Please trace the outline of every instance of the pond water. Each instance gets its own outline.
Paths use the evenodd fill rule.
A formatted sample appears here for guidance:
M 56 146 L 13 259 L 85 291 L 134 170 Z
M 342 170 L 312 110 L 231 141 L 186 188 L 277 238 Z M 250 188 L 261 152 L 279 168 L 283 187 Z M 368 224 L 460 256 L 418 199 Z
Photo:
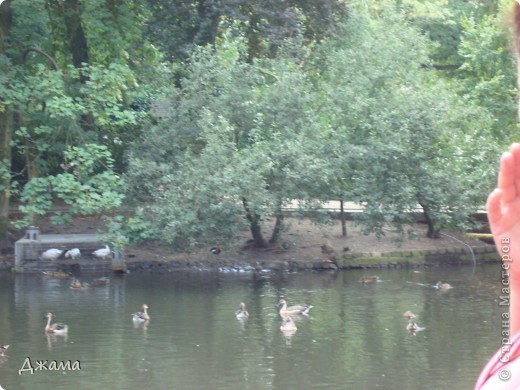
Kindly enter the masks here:
M 246 273 L 178 272 L 166 274 L 137 273 L 121 276 L 111 276 L 111 284 L 78 291 L 69 289 L 70 281 L 52 279 L 39 275 L 0 273 L 0 344 L 11 344 L 6 357 L 0 360 L 0 386 L 7 390 L 34 389 L 236 389 L 411 389 L 424 388 L 447 389 L 472 389 L 483 366 L 501 343 L 501 315 L 508 308 L 500 305 L 500 264 L 471 267 L 456 267 L 415 270 L 387 270 L 370 272 L 382 278 L 379 283 L 363 284 L 358 281 L 365 271 L 344 271 L 333 273 L 309 272 L 255 275 Z M 289 304 L 306 303 L 314 306 L 309 317 L 296 320 L 297 330 L 293 337 L 282 334 L 277 304 L 280 296 L 284 296 Z M 68 338 L 46 336 L 44 316 L 49 310 L 56 314 L 55 320 L 69 324 Z M 130 313 L 140 310 L 143 303 L 148 304 L 151 318 L 147 326 L 134 327 Z M 403 313 L 409 309 L 417 315 L 416 322 L 425 329 L 414 335 L 408 334 Z M 251 318 L 244 323 L 237 321 L 234 314 L 241 301 L 246 303 Z M 443 294 L 431 287 L 438 280 L 447 280 L 454 288 Z M 64 364 L 61 370 L 47 370 L 53 361 Z M 95 276 L 81 275 L 80 280 L 87 282 Z

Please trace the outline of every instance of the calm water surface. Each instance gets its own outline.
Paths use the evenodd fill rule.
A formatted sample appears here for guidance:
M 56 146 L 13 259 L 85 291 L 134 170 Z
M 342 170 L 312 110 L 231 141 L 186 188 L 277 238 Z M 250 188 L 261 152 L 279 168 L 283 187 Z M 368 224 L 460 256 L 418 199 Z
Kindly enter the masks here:
M 189 272 L 162 274 L 132 274 L 112 278 L 110 285 L 82 291 L 70 290 L 68 281 L 50 279 L 40 275 L 14 275 L 0 272 L 0 343 L 11 345 L 7 358 L 0 361 L 0 384 L 5 390 L 88 389 L 361 389 L 471 389 L 485 363 L 500 345 L 501 314 L 508 310 L 500 304 L 500 269 L 498 265 L 420 270 L 396 270 L 372 272 L 383 280 L 377 284 L 363 285 L 357 281 L 366 272 L 354 271 L 319 273 L 267 274 L 259 278 L 247 273 L 235 274 Z M 296 322 L 298 330 L 291 338 L 281 333 L 277 302 L 282 294 L 290 304 L 305 303 L 313 305 L 311 316 Z M 67 323 L 70 327 L 68 339 L 45 336 L 43 315 L 49 311 L 56 313 L 56 321 Z M 79 362 L 81 370 L 18 372 L 28 366 L 28 359 L 36 370 L 38 361 Z M 139 310 L 143 303 L 148 303 L 151 319 L 147 327 L 134 327 L 130 314 Z M 408 309 L 418 316 L 417 323 L 426 329 L 413 337 L 405 329 L 407 322 L 402 315 Z M 241 301 L 246 303 L 251 318 L 244 325 L 235 319 L 234 313 Z M 439 279 L 448 281 L 455 287 L 443 294 L 430 287 Z M 81 275 L 79 280 L 87 282 L 95 276 Z

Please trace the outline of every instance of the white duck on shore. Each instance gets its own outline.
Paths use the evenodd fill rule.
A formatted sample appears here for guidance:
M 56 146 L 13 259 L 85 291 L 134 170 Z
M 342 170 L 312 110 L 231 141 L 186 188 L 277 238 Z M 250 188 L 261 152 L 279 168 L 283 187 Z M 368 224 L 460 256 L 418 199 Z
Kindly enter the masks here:
M 92 254 L 93 256 L 98 258 L 103 259 L 109 256 L 111 253 L 110 247 L 107 245 L 104 246 L 106 247 L 95 250 Z
M 59 258 L 64 252 L 64 250 L 62 250 L 54 248 L 49 248 L 51 249 L 48 249 L 42 253 L 41 258 L 43 260 L 55 260 Z
M 78 248 L 74 248 L 65 252 L 65 258 L 69 258 L 73 260 L 76 260 L 80 258 L 81 257 L 81 253 L 79 249 Z

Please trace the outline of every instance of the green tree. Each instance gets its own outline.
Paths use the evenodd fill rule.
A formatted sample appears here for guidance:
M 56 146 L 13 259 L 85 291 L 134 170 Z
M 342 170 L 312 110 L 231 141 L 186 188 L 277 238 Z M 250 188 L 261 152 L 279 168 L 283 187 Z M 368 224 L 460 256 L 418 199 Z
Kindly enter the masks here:
M 464 19 L 462 24 L 464 28 L 459 51 L 464 63 L 454 75 L 459 89 L 459 93 L 492 113 L 496 121 L 490 125 L 490 136 L 503 145 L 509 144 L 518 130 L 517 115 L 516 60 L 509 43 L 511 40 L 499 14 L 482 17 L 480 21 L 471 17 Z
M 7 103 L 5 97 L 0 95 L 0 165 L 1 169 L 0 190 L 0 236 L 4 242 L 7 238 L 7 231 L 9 220 L 9 207 L 11 196 L 11 177 L 10 173 L 12 152 L 10 145 L 12 137 L 13 119 L 13 113 L 5 107 Z M 10 4 L 12 0 L 8 0 L 0 4 L 0 83 L 3 84 L 7 82 L 12 74 L 11 69 L 11 64 L 6 55 L 6 50 L 5 41 L 10 32 L 12 21 Z
M 95 1 L 89 2 L 50 0 L 22 1 L 2 3 L 1 16 L 3 37 L 0 61 L 7 77 L 0 78 L 2 89 L 2 113 L 8 118 L 14 118 L 3 123 L 2 137 L 9 141 L 5 148 L 2 173 L 4 178 L 9 178 L 20 192 L 21 202 L 27 202 L 21 209 L 28 214 L 19 224 L 27 223 L 34 215 L 43 215 L 50 210 L 49 202 L 59 199 L 70 205 L 72 215 L 104 212 L 121 204 L 122 188 L 115 170 L 117 166 L 107 152 L 122 150 L 121 145 L 135 136 L 138 121 L 146 117 L 131 107 L 138 85 L 135 69 L 140 71 L 146 68 L 146 61 L 157 59 L 152 55 L 134 59 L 133 54 L 151 52 L 145 42 L 140 45 L 143 49 L 132 49 L 142 36 L 131 28 L 141 16 L 133 3 L 117 1 Z M 80 176 L 70 174 L 70 166 L 96 166 Z M 2 209 L 8 205 L 9 186 L 4 185 Z M 19 177 L 13 177 L 13 171 L 23 172 Z M 77 200 L 72 203 L 70 193 Z M 104 200 L 95 202 L 97 196 Z
M 475 207 L 482 204 L 484 191 L 475 191 L 475 180 L 489 177 L 485 167 L 496 144 L 486 145 L 485 129 L 491 122 L 491 115 L 458 97 L 456 89 L 439 79 L 435 71 L 421 65 L 428 64 L 429 42 L 418 30 L 408 25 L 400 14 L 387 7 L 376 13 L 360 11 L 349 18 L 342 41 L 327 42 L 323 49 L 325 63 L 321 81 L 328 100 L 327 108 L 337 143 L 333 164 L 338 167 L 336 177 L 343 179 L 337 193 L 349 188 L 351 197 L 365 205 L 365 212 L 359 216 L 369 231 L 383 232 L 384 224 L 395 223 L 398 228 L 411 221 L 410 215 L 420 204 L 429 226 L 428 236 L 436 237 L 440 229 L 450 226 L 462 226 L 470 221 Z M 385 44 L 381 44 L 380 36 L 385 36 Z
M 345 2 L 336 0 L 323 0 L 319 2 L 312 0 L 262 0 L 258 1 L 242 0 L 227 0 L 223 1 L 207 0 L 188 0 L 176 1 L 158 0 L 146 3 L 149 14 L 146 25 L 146 34 L 153 43 L 163 51 L 170 60 L 186 59 L 195 47 L 213 43 L 232 26 L 239 25 L 247 40 L 249 60 L 260 57 L 273 55 L 286 39 L 303 34 L 309 43 L 323 38 L 334 32 L 336 24 L 342 20 L 349 10 Z
M 291 199 L 308 200 L 310 192 L 322 182 L 321 166 L 324 160 L 314 152 L 322 134 L 313 115 L 314 93 L 300 62 L 287 58 L 282 58 L 249 64 L 245 48 L 237 40 L 225 39 L 214 49 L 207 47 L 196 52 L 191 60 L 187 78 L 182 80 L 182 86 L 171 91 L 171 116 L 148 132 L 146 137 L 134 145 L 129 162 L 128 180 L 134 194 L 149 195 L 155 200 L 149 211 L 166 241 L 177 247 L 182 248 L 214 242 L 227 243 L 245 223 L 249 225 L 255 245 L 262 248 L 277 243 L 284 229 L 282 207 Z M 271 217 L 275 218 L 275 226 L 269 239 L 264 237 L 263 227 L 266 220 Z

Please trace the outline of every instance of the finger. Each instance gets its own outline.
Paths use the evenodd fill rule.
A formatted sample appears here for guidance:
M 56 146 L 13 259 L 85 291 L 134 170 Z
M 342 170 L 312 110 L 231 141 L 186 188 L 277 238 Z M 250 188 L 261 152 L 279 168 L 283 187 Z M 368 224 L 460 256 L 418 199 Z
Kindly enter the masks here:
M 502 217 L 501 204 L 502 199 L 503 195 L 502 190 L 498 189 L 498 188 L 491 192 L 488 198 L 486 205 L 488 220 L 491 226 L 499 222 Z
M 510 152 L 505 152 L 502 156 L 500 162 L 500 169 L 498 179 L 498 187 L 502 192 L 502 200 L 505 204 L 511 201 L 517 196 L 516 175 L 515 159 L 514 155 Z M 520 162 L 520 154 L 518 159 Z
M 518 194 L 520 194 L 520 143 L 515 143 L 510 146 L 510 151 L 513 157 L 514 173 L 514 180 L 516 192 Z

